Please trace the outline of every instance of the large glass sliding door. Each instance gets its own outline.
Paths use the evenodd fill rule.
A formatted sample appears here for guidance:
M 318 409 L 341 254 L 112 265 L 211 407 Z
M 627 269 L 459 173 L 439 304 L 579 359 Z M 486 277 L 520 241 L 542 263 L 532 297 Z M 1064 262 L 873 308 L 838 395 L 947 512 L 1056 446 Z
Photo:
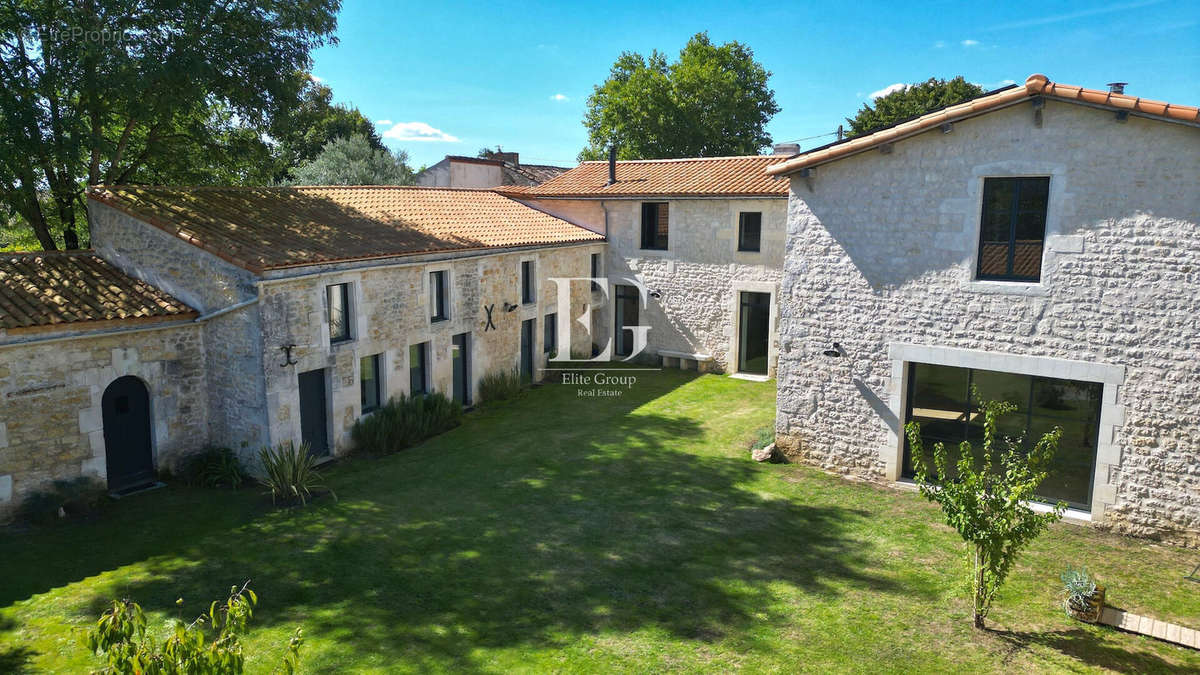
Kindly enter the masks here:
M 1063 428 L 1063 435 L 1048 477 L 1038 489 L 1039 496 L 1051 501 L 1063 500 L 1073 507 L 1089 510 L 1097 446 L 1102 384 L 915 363 L 910 365 L 907 420 L 919 421 L 926 453 L 931 453 L 935 443 L 941 442 L 953 449 L 966 439 L 976 447 L 982 446 L 983 416 L 979 408 L 979 401 L 1002 400 L 1016 405 L 1018 410 L 998 420 L 999 434 L 1013 439 L 1027 452 L 1043 434 L 1056 426 Z M 914 475 L 907 441 L 904 453 L 904 476 Z
M 744 373 L 766 375 L 768 371 L 768 354 L 770 307 L 770 294 L 758 292 L 741 292 L 739 306 L 738 365 L 738 371 Z

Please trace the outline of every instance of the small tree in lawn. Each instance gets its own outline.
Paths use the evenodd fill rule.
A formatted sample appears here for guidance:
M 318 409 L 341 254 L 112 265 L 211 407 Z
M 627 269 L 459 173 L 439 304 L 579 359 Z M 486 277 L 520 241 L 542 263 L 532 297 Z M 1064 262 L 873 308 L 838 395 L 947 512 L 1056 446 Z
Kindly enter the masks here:
M 984 435 L 981 456 L 976 458 L 970 443 L 965 441 L 958 447 L 958 456 L 952 468 L 948 452 L 943 443 L 936 443 L 933 449 L 935 476 L 930 478 L 918 422 L 909 422 L 905 428 L 910 445 L 916 481 L 923 496 L 941 506 L 947 523 L 958 531 L 965 543 L 973 597 L 973 620 L 976 628 L 982 628 L 996 592 L 1003 583 L 1020 551 L 1061 516 L 1067 505 L 1060 501 L 1050 512 L 1038 513 L 1025 503 L 1035 498 L 1034 491 L 1044 480 L 1062 434 L 1061 428 L 1056 427 L 1042 436 L 1027 455 L 1020 450 L 1018 440 L 997 437 L 997 419 L 1016 410 L 1016 406 L 1005 402 L 992 401 L 980 404 L 984 419 Z

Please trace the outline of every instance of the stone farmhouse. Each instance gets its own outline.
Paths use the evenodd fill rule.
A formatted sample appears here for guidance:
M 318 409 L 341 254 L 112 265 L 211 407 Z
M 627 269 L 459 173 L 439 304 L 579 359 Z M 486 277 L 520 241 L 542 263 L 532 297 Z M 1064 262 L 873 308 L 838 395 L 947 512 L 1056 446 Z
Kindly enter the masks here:
M 1005 432 L 1030 438 L 1058 425 L 1065 429 L 1054 475 L 1042 489 L 1045 497 L 1070 503 L 1075 518 L 1192 545 L 1200 543 L 1200 201 L 1200 110 L 1061 84 L 1037 75 L 1016 86 L 865 136 L 798 155 L 767 170 L 791 178 L 786 259 L 782 285 L 777 422 L 778 440 L 793 454 L 821 467 L 883 481 L 902 481 L 912 473 L 901 426 L 918 419 L 926 440 L 956 444 L 982 433 L 974 399 L 1004 399 L 1019 405 Z
M 506 186 L 530 186 L 540 184 L 566 172 L 568 168 L 548 165 L 532 164 L 521 164 L 518 152 L 497 152 L 491 157 L 483 158 L 451 155 L 419 172 L 415 178 L 416 185 L 427 187 L 472 188 L 488 188 Z
M 7 255 L 0 266 L 0 510 L 50 478 L 97 474 L 116 490 L 143 484 L 157 469 L 208 442 L 246 450 L 286 441 L 308 441 L 318 453 L 346 450 L 351 424 L 388 396 L 437 390 L 471 404 L 482 374 L 517 367 L 536 380 L 560 348 L 578 359 L 594 353 L 750 378 L 777 378 L 777 441 L 789 456 L 835 472 L 899 486 L 912 484 L 903 424 L 917 419 L 929 444 L 978 438 L 978 399 L 1005 398 L 1020 407 L 1004 431 L 1027 439 L 1057 425 L 1065 429 L 1054 477 L 1042 490 L 1047 499 L 1068 501 L 1072 518 L 1174 542 L 1200 545 L 1200 243 L 1200 109 L 1054 83 L 1038 74 L 1012 87 L 867 135 L 788 155 L 588 163 L 540 181 L 491 183 L 492 189 L 402 188 L 95 188 L 89 200 L 94 251 Z M 607 278 L 602 284 L 572 283 L 564 307 L 552 277 Z M 578 319 L 590 327 L 557 344 Z M 638 330 L 647 348 L 634 355 Z

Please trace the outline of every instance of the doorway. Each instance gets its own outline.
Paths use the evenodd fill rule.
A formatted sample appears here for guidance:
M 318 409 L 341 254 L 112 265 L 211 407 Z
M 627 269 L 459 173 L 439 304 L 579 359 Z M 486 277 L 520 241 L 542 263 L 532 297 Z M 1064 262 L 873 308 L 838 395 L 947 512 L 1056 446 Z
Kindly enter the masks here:
M 636 287 L 629 285 L 615 285 L 615 333 L 614 337 L 615 351 L 616 356 L 631 356 L 634 348 L 634 331 L 625 329 L 639 326 L 639 293 Z
M 520 362 L 520 374 L 523 381 L 527 382 L 531 382 L 533 378 L 533 368 L 535 325 L 536 319 L 523 320 L 521 327 Z
M 132 376 L 123 376 L 112 382 L 104 391 L 101 402 L 108 488 L 114 494 L 125 494 L 151 485 L 156 482 L 151 441 L 151 431 L 148 389 L 139 378 Z
M 452 336 L 453 399 L 465 407 L 472 405 L 470 362 L 470 333 L 462 333 Z
M 738 357 L 738 372 L 765 376 L 768 372 L 768 359 L 770 308 L 770 294 L 758 292 L 741 292 L 739 306 Z
M 298 377 L 300 408 L 301 440 L 309 445 L 310 454 L 317 457 L 328 456 L 329 450 L 326 399 L 326 377 L 325 368 L 300 373 Z

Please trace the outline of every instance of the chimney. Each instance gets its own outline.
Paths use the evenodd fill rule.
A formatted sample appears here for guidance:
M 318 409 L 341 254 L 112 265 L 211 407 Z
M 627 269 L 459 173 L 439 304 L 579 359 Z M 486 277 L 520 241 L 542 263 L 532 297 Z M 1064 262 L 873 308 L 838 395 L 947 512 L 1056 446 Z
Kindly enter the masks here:
M 616 144 L 611 144 L 609 151 L 609 177 L 607 185 L 612 185 L 617 182 L 616 173 L 617 149 Z
M 505 152 L 499 150 L 492 154 L 491 158 L 503 161 L 514 166 L 519 166 L 519 152 Z
M 800 153 L 800 145 L 797 143 L 776 143 L 773 147 L 772 155 L 794 155 Z
M 1110 93 L 1117 94 L 1124 94 L 1125 86 L 1129 83 L 1123 82 L 1112 82 L 1107 85 L 1109 88 Z

